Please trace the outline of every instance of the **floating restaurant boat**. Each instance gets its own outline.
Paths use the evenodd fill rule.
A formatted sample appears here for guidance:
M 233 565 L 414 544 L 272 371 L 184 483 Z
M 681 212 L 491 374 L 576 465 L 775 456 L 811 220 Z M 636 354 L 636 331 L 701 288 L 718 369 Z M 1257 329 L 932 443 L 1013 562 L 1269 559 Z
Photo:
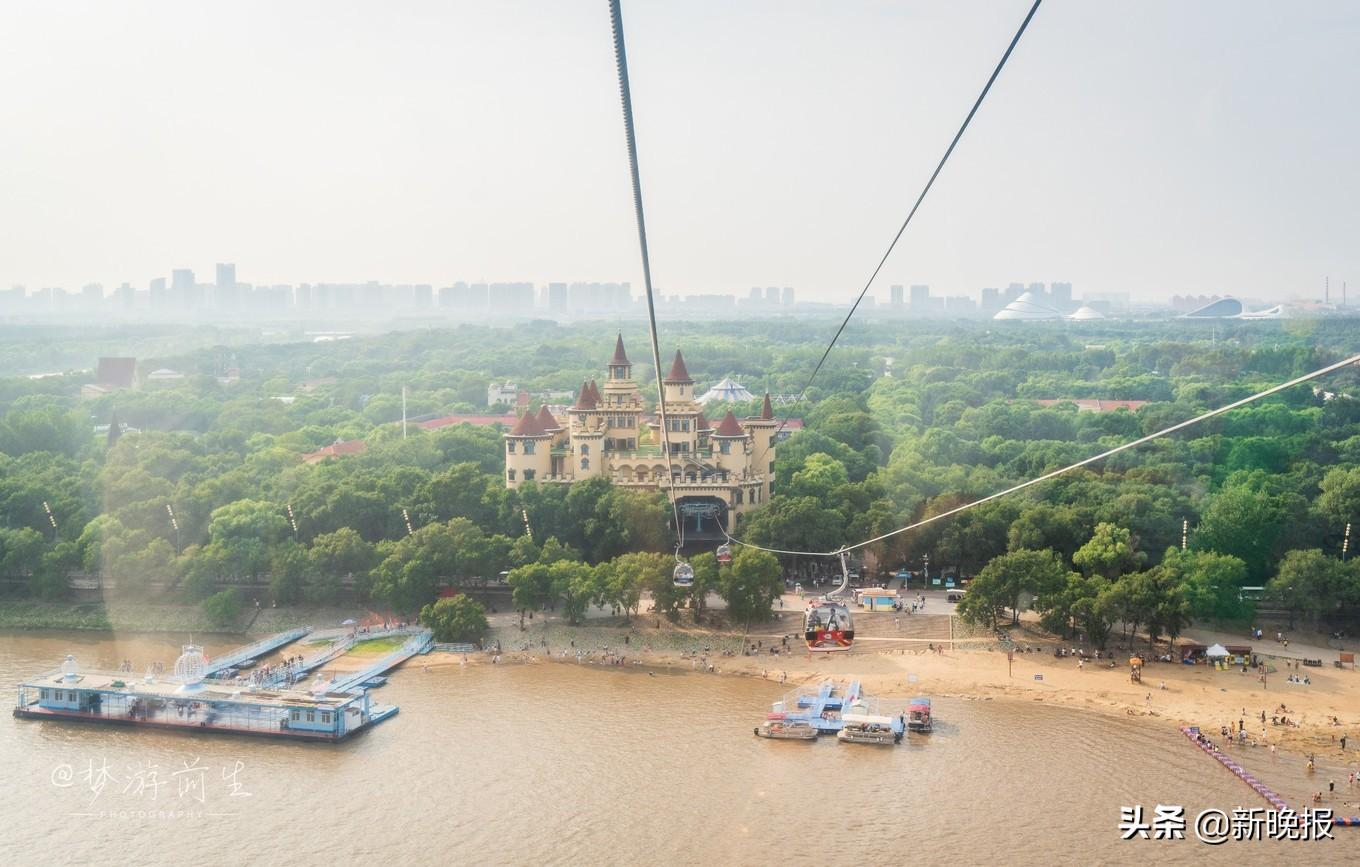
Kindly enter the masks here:
M 891 745 L 900 742 L 902 735 L 894 726 L 895 721 L 892 717 L 858 713 L 847 713 L 842 716 L 842 726 L 837 735 L 839 741 L 847 743 L 857 743 Z
M 794 716 L 790 716 L 780 712 L 771 712 L 763 722 L 753 730 L 756 736 L 770 739 L 815 740 L 819 733 L 817 728 L 806 718 Z
M 60 668 L 19 683 L 14 716 L 19 718 L 92 722 L 198 732 L 209 731 L 335 743 L 398 713 L 398 707 L 374 705 L 362 683 L 410 656 L 407 647 L 362 672 L 333 681 L 317 680 L 311 688 L 254 688 L 211 677 L 212 670 L 200 646 L 185 645 L 171 676 L 137 678 L 127 673 L 81 668 L 69 654 Z M 411 637 L 409 648 L 428 647 L 428 633 Z
M 907 714 L 907 726 L 910 731 L 924 733 L 930 733 L 933 729 L 932 708 L 930 699 L 926 697 L 913 697 L 909 702 Z

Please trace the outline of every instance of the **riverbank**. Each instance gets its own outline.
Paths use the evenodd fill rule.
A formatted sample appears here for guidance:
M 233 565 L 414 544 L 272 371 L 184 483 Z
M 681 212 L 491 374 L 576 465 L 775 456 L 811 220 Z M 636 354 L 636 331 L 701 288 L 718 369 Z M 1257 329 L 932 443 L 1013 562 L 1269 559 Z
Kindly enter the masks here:
M 198 605 L 166 604 L 111 600 L 81 603 L 40 601 L 25 599 L 0 599 L 0 628 L 21 630 L 68 629 L 111 632 L 162 633 L 212 633 L 234 634 L 273 633 L 301 626 L 335 626 L 350 617 L 363 617 L 363 612 L 356 613 L 354 608 L 319 608 L 313 607 L 247 608 L 233 625 L 226 627 L 213 623 Z
M 1131 683 L 1126 654 L 1080 666 L 1074 657 L 1054 657 L 1055 640 L 1037 633 L 1014 633 L 1018 642 L 1038 651 L 1015 653 L 1013 661 L 988 637 L 971 636 L 949 642 L 949 617 L 941 616 L 881 620 L 846 653 L 807 654 L 789 620 L 746 635 L 746 648 L 757 645 L 754 655 L 742 655 L 742 634 L 667 624 L 658 629 L 650 617 L 612 624 L 571 627 L 555 623 L 539 624 L 521 632 L 516 625 L 494 628 L 489 640 L 501 642 L 500 664 L 612 665 L 616 659 L 659 672 L 695 672 L 799 683 L 813 682 L 829 677 L 860 680 L 868 694 L 897 698 L 918 694 L 974 700 L 1011 699 L 1155 720 L 1169 726 L 1198 725 L 1217 739 L 1220 727 L 1243 724 L 1251 743 L 1301 754 L 1316 753 L 1355 768 L 1360 761 L 1360 672 L 1352 669 L 1304 668 L 1311 684 L 1289 684 L 1286 660 L 1265 657 L 1277 669 L 1262 687 L 1255 674 L 1170 663 L 1146 665 L 1142 684 Z M 432 667 L 465 664 L 461 655 L 433 654 L 422 663 Z M 472 654 L 466 663 L 487 664 L 488 654 Z M 1272 724 L 1271 717 L 1287 717 L 1293 725 Z M 1341 736 L 1347 736 L 1347 749 L 1342 753 Z

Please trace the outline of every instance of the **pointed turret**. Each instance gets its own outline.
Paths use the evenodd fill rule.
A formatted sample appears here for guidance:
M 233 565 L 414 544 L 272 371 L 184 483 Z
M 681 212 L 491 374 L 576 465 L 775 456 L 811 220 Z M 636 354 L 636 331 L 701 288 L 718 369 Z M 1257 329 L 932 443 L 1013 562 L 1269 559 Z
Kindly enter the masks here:
M 716 429 L 714 435 L 718 437 L 743 437 L 746 435 L 744 430 L 730 409 L 726 414 Z
M 760 414 L 760 418 L 764 420 L 772 420 L 774 416 L 770 396 L 767 390 L 764 395 Z
M 677 349 L 670 372 L 663 382 L 672 383 L 681 383 L 692 384 L 693 380 L 688 373 L 681 351 Z
M 597 383 L 596 381 L 592 379 L 589 384 L 589 386 L 591 393 L 593 399 L 597 405 L 603 403 L 603 399 Z
M 621 334 L 620 332 L 617 337 L 615 349 L 613 357 L 610 362 L 610 365 L 621 365 L 626 366 L 631 364 L 626 354 Z
M 536 418 L 536 423 L 544 432 L 561 430 L 561 426 L 551 413 L 546 404 L 541 406 Z
M 507 436 L 514 437 L 535 437 L 544 435 L 545 431 L 539 426 L 537 414 L 530 412 L 525 412 L 518 420 Z
M 597 401 L 592 393 L 589 382 L 583 381 L 574 408 L 580 410 L 592 410 L 597 408 Z

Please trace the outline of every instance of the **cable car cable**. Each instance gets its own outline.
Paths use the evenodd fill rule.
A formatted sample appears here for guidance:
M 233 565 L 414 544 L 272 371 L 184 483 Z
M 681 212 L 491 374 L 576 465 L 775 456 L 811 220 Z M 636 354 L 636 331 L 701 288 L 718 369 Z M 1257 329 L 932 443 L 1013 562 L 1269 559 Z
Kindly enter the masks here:
M 1035 0 L 990 76 L 889 245 L 858 295 L 815 366 L 812 372 L 769 442 L 773 443 L 783 431 L 794 411 L 801 402 L 833 349 L 935 182 L 979 109 L 1041 4 L 1042 0 Z M 752 465 L 759 466 L 759 460 Z
M 671 451 L 667 428 L 668 422 L 649 257 L 629 77 L 620 0 L 610 0 L 609 4 L 616 62 L 630 171 L 649 325 L 649 332 L 658 396 L 659 425 L 663 455 L 666 465 L 669 497 L 676 529 L 676 560 L 684 542 L 684 531 L 674 491 L 674 480 L 670 470 Z
M 878 536 L 828 552 L 796 551 L 772 548 L 741 541 L 724 532 L 729 542 L 770 552 L 801 556 L 834 557 L 921 527 L 1054 478 L 1189 427 L 1306 382 L 1334 372 L 1351 365 L 1360 364 L 1360 353 L 1340 361 L 1323 367 L 1236 401 L 1107 450 L 1077 462 L 1041 475 L 982 498 Z

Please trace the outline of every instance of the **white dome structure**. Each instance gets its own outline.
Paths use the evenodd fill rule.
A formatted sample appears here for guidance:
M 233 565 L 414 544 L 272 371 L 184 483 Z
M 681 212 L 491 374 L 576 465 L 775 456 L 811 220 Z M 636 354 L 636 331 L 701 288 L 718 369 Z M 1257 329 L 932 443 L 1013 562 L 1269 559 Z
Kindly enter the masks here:
M 1069 320 L 1078 321 L 1084 321 L 1101 320 L 1106 318 L 1101 312 L 1089 306 L 1083 305 L 1067 317 Z
M 1021 320 L 1034 321 L 1062 319 L 1062 313 L 1037 301 L 1032 292 L 1025 292 L 994 315 L 993 320 Z
M 1230 296 L 1226 296 L 1214 300 L 1190 312 L 1184 314 L 1179 318 L 1188 319 L 1203 319 L 1240 318 L 1247 309 L 1239 299 Z
M 724 378 L 696 400 L 701 406 L 716 402 L 734 403 L 754 400 L 754 395 L 747 389 L 730 378 Z
M 182 646 L 182 653 L 177 659 L 174 666 L 174 677 L 187 685 L 201 681 L 207 674 L 207 659 L 201 646 L 190 644 Z

